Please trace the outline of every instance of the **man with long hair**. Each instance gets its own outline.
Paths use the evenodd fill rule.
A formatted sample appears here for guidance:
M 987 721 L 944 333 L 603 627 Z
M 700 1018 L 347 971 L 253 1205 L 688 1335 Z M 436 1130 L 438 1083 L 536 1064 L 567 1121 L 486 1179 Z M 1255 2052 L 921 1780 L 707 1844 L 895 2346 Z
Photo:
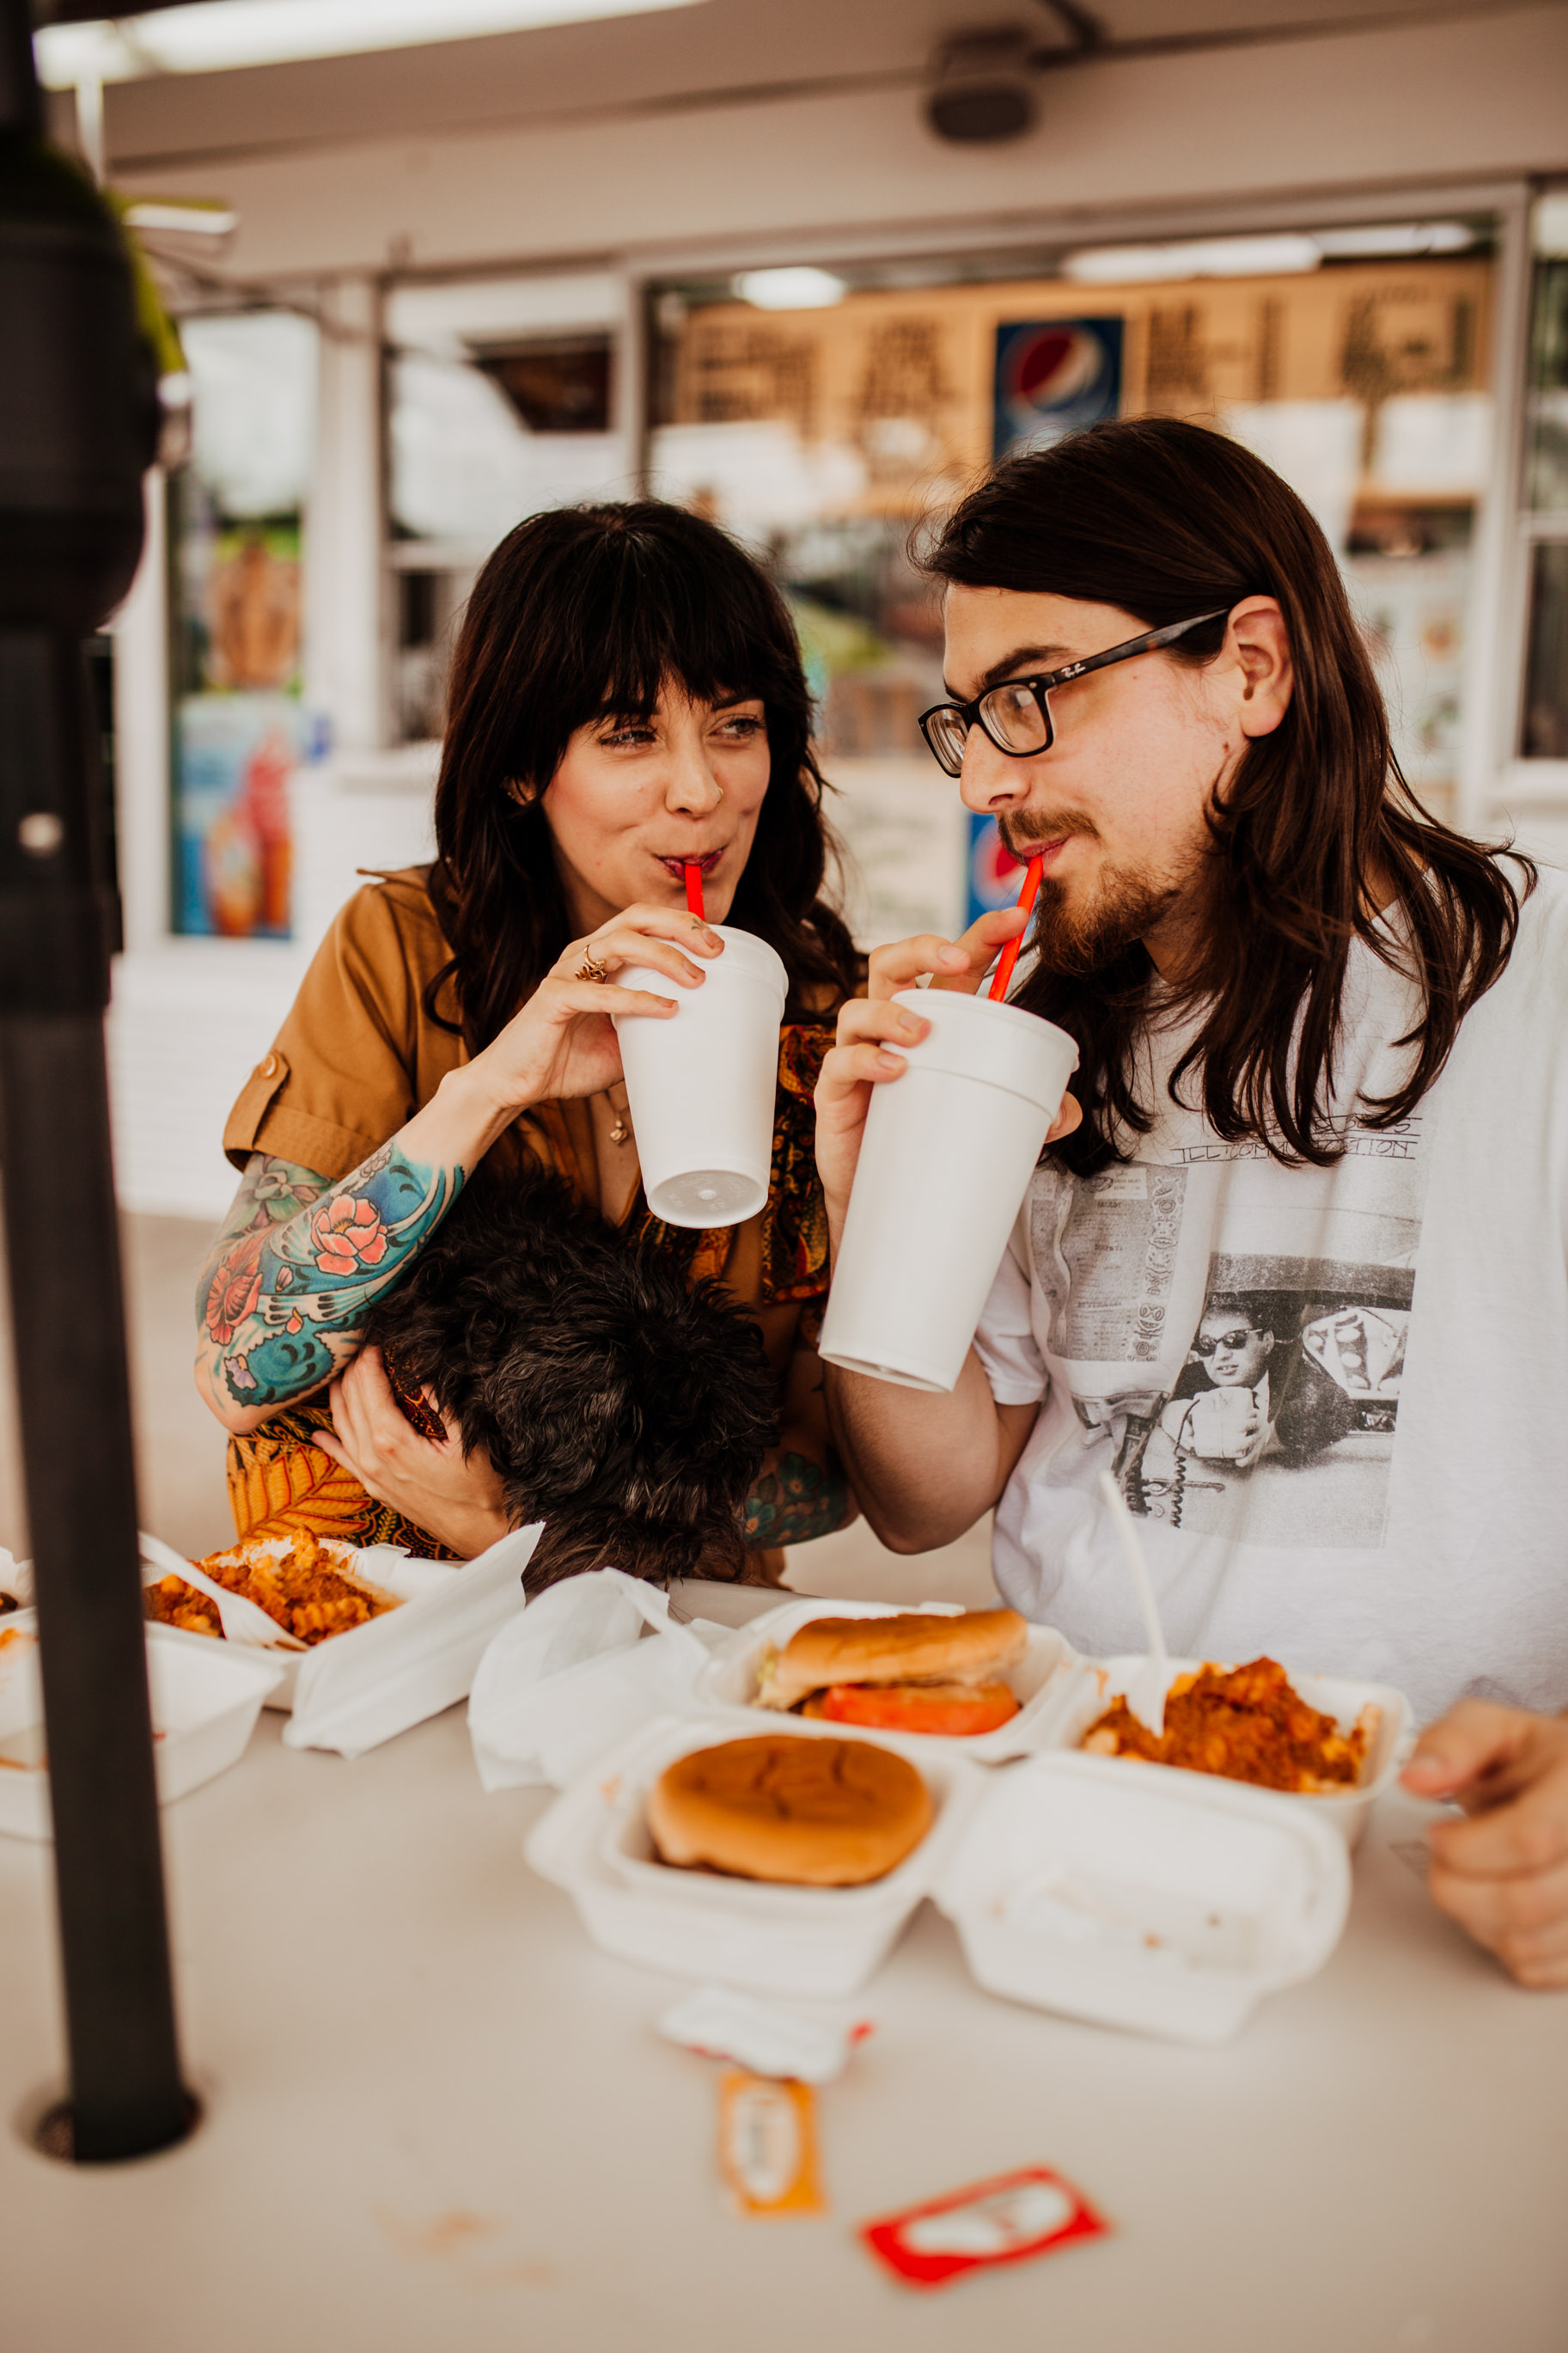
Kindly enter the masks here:
M 994 1572 L 1005 1599 L 1100 1655 L 1139 1648 L 1138 1618 L 1099 1482 L 1109 1470 L 1142 1522 L 1173 1651 L 1234 1662 L 1268 1651 L 1316 1670 L 1401 1683 L 1430 1724 L 1406 1779 L 1424 1795 L 1457 1798 L 1476 1819 L 1434 1830 L 1433 1894 L 1528 1984 L 1568 1983 L 1568 1725 L 1542 1714 L 1568 1704 L 1568 1082 L 1559 1042 L 1568 1011 L 1568 889 L 1435 822 L 1404 784 L 1370 659 L 1331 548 L 1294 492 L 1245 448 L 1193 424 L 1148 417 L 1103 426 L 1002 466 L 945 522 L 926 561 L 945 589 L 947 701 L 921 721 L 931 752 L 1016 856 L 1043 860 L 1036 943 L 1013 1001 L 1070 1032 L 1080 1071 L 1032 1184 L 958 1386 L 945 1397 L 829 1369 L 829 1411 L 863 1510 L 894 1550 L 940 1546 L 995 1507 Z M 896 1082 L 926 1025 L 889 1000 L 914 982 L 973 992 L 1022 916 L 986 915 L 955 944 L 927 936 L 877 952 L 867 995 L 846 1007 L 817 1092 L 817 1155 L 837 1245 L 873 1086 Z M 1185 1407 L 1219 1302 L 1240 1334 L 1272 1331 L 1269 1376 L 1250 1380 L 1246 1446 L 1185 1444 Z M 1318 1409 L 1297 1426 L 1285 1405 L 1311 1388 Z

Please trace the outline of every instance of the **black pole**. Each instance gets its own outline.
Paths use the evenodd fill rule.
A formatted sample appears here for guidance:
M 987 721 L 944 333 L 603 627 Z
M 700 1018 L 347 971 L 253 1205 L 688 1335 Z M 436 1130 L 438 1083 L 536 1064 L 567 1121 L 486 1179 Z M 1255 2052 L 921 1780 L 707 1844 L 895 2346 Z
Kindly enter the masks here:
M 141 1599 L 132 1432 L 103 1041 L 111 916 L 93 777 L 95 753 L 80 642 L 130 585 L 142 541 L 142 478 L 154 446 L 156 403 L 152 355 L 138 328 L 129 262 L 115 222 L 89 182 L 41 143 L 26 0 L 0 0 L 0 1148 L 23 1457 L 36 1577 L 69 2062 L 68 2147 L 79 2161 L 130 2158 L 169 2145 L 187 2130 L 189 2105 L 180 2081 Z

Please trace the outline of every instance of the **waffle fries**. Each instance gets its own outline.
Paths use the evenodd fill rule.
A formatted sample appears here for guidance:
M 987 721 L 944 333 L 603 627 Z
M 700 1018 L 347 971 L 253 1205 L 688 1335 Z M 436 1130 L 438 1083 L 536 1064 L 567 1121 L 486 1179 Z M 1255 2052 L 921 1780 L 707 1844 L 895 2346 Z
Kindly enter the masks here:
M 344 1573 L 339 1563 L 350 1556 L 350 1547 L 321 1543 L 306 1531 L 250 1541 L 209 1556 L 195 1564 L 212 1581 L 257 1606 L 285 1632 L 310 1648 L 398 1607 L 400 1597 L 384 1593 Z M 221 1616 L 216 1601 L 173 1573 L 143 1588 L 144 1615 L 158 1621 L 223 1639 Z
M 148 1620 L 202 1634 L 222 1638 L 222 1627 L 217 1607 L 212 1599 L 176 1576 L 171 1574 L 143 1588 L 143 1614 Z

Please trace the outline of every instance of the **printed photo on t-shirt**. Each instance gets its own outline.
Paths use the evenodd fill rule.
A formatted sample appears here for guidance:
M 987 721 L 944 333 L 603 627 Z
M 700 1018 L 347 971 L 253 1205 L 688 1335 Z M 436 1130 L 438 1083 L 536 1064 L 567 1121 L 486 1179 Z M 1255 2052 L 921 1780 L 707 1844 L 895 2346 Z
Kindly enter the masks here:
M 1308 1523 L 1315 1544 L 1374 1542 L 1380 1530 L 1395 1424 L 1414 1275 L 1410 1269 L 1275 1260 L 1267 1269 L 1268 1287 L 1245 1287 L 1232 1261 L 1219 1254 L 1211 1261 L 1210 1285 L 1184 1367 L 1155 1414 L 1129 1414 L 1117 1470 L 1132 1510 L 1176 1527 L 1226 1530 L 1242 1519 L 1250 1542 L 1299 1541 Z
M 1425 1176 L 1417 1132 L 1398 1154 L 1352 1149 L 1331 1169 L 1289 1171 L 1255 1152 L 1178 1166 L 1132 1163 L 1082 1179 L 1047 1167 L 1037 1172 L 1027 1219 L 1035 1282 L 1044 1298 L 1052 1380 L 1066 1381 L 1080 1426 L 1110 1438 L 1115 1475 L 1134 1514 L 1172 1527 L 1257 1544 L 1310 1547 L 1368 1546 L 1381 1542 L 1414 1292 Z M 1090 1466 L 1074 1449 L 1061 1458 L 1060 1473 L 1076 1482 Z

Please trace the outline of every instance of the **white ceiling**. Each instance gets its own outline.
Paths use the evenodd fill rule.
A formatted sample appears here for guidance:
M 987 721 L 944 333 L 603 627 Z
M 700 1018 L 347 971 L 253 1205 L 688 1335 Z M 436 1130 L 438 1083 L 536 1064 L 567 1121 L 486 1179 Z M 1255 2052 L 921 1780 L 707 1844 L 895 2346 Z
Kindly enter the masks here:
M 473 126 L 672 111 L 689 112 L 684 138 L 700 140 L 702 110 L 796 90 L 917 84 L 938 41 L 957 31 L 1013 20 L 1048 44 L 1061 34 L 1043 0 L 700 0 L 700 4 L 662 13 L 288 66 L 112 85 L 105 93 L 110 165 L 135 173 L 378 137 L 412 138 Z M 1372 0 L 1357 9 L 1343 0 L 1096 0 L 1095 11 L 1113 44 L 1160 42 L 1188 35 L 1247 37 L 1363 29 L 1380 24 L 1518 13 L 1518 0 Z

